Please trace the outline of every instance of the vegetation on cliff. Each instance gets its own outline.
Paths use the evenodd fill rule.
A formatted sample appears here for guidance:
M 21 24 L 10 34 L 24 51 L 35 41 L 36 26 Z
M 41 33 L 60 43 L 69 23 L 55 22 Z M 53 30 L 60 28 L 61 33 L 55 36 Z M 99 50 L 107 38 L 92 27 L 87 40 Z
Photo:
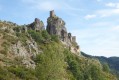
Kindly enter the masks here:
M 29 30 L 27 32 L 23 32 L 13 31 L 13 33 L 12 34 L 9 30 L 11 29 L 6 29 L 9 31 L 5 31 L 1 29 L 0 32 L 1 35 L 0 40 L 0 63 L 0 80 L 14 80 L 12 79 L 19 80 L 117 80 L 115 76 L 114 75 L 110 73 L 109 67 L 106 65 L 101 65 L 99 61 L 95 59 L 91 59 L 83 56 L 81 56 L 71 53 L 67 47 L 59 41 L 58 37 L 54 35 L 49 35 L 46 30 L 41 31 Z M 29 56 L 16 56 L 13 52 L 9 52 L 11 51 L 11 46 L 14 46 L 14 44 L 21 48 L 22 48 L 30 53 L 29 47 L 25 45 L 28 45 L 26 41 L 30 41 L 30 39 L 34 41 L 37 45 L 38 52 L 39 53 L 34 56 L 29 57 L 30 55 L 35 54 L 32 52 L 35 52 L 35 48 L 31 48 L 31 54 L 28 54 Z M 35 65 L 35 69 L 34 67 L 29 67 L 29 65 L 25 66 L 23 62 L 29 61 L 30 58 L 30 63 Z M 17 48 L 16 50 L 17 50 L 16 54 L 20 54 L 20 49 Z M 23 45 L 17 43 L 19 41 L 24 44 L 21 44 Z M 25 57 L 25 61 L 24 59 Z

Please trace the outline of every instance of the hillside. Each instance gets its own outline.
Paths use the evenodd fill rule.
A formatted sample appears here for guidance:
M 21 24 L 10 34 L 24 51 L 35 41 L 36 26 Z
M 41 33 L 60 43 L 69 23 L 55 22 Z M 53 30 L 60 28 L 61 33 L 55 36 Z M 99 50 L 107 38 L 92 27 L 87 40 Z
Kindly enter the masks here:
M 102 57 L 95 57 L 99 59 L 102 64 L 105 63 L 107 63 L 108 64 L 110 68 L 112 73 L 117 74 L 117 77 L 119 77 L 119 57 L 108 57 L 110 58 Z
M 102 56 L 94 56 L 88 55 L 82 52 L 81 53 L 82 55 L 88 58 L 98 59 L 101 63 L 103 65 L 104 64 L 108 64 L 109 67 L 111 72 L 112 72 L 112 73 L 117 75 L 118 78 L 119 74 L 119 57 L 109 57 L 109 58 Z
M 76 42 L 76 37 L 71 35 L 71 33 L 68 33 L 66 28 L 65 26 L 65 22 L 54 14 L 54 11 L 50 11 L 50 16 L 47 21 L 47 26 L 46 31 L 43 22 L 37 18 L 35 19 L 33 23 L 25 25 L 18 25 L 15 23 L 10 22 L 6 21 L 0 21 L 0 80 L 50 80 L 117 80 L 116 76 L 112 74 L 109 70 L 109 68 L 107 65 L 103 65 L 98 61 L 100 60 L 88 58 L 80 54 L 80 49 L 77 43 Z

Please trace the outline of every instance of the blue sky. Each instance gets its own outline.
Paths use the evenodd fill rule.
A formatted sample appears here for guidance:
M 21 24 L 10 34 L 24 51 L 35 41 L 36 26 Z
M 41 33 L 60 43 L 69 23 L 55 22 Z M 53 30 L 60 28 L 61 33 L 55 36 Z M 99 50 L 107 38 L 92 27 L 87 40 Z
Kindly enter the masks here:
M 113 56 L 119 56 L 119 0 L 0 0 L 0 19 L 14 22 L 18 24 L 27 24 L 33 22 L 36 17 L 42 20 L 45 24 L 45 26 L 47 22 L 46 22 L 49 15 L 49 11 L 51 10 L 55 10 L 56 15 L 62 18 L 66 23 L 67 30 L 77 37 L 77 41 L 82 51 L 87 53 L 88 54 L 100 56 L 104 56 L 108 57 Z

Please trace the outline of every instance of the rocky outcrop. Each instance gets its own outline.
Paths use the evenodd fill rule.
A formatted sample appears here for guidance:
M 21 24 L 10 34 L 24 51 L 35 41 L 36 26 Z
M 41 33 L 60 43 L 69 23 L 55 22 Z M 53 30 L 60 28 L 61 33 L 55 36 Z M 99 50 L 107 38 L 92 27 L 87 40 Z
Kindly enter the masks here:
M 23 62 L 21 63 L 27 67 L 31 68 L 35 68 L 35 62 L 31 59 L 35 57 L 36 57 L 37 54 L 41 53 L 40 49 L 39 51 L 37 45 L 38 44 L 34 41 L 31 41 L 29 40 L 25 42 L 28 44 L 25 46 L 23 46 L 22 42 L 18 41 L 17 43 L 11 45 L 10 50 L 10 52 L 14 54 L 16 58 L 17 57 L 21 58 L 19 57 L 23 58 L 21 62 Z
M 67 35 L 68 37 L 67 32 L 65 25 L 65 22 L 60 18 L 59 18 L 55 15 L 54 11 L 50 11 L 50 16 L 47 20 L 47 30 L 50 35 L 57 35 L 58 36 L 60 40 L 65 41 L 67 41 Z
M 34 22 L 28 25 L 28 29 L 37 30 L 35 31 L 40 31 L 45 29 L 44 24 L 42 21 L 39 20 L 41 19 L 35 18 Z
M 15 23 L 13 23 L 9 21 L 0 21 L 0 30 L 7 32 L 14 33 L 13 28 L 19 26 Z
M 34 22 L 30 24 L 25 25 L 25 24 L 19 27 L 19 26 L 13 28 L 13 30 L 20 33 L 23 32 L 27 32 L 27 30 L 31 30 L 40 31 L 45 30 L 45 27 L 43 21 L 39 20 L 41 19 L 35 18 Z

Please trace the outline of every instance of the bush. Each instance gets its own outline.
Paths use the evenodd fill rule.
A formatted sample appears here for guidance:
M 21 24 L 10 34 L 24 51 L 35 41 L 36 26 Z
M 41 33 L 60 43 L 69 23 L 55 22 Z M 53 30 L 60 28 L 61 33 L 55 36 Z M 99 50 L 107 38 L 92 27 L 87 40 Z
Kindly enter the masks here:
M 26 33 L 18 33 L 17 31 L 16 35 L 21 42 L 22 42 L 24 46 L 28 44 L 26 42 L 28 38 L 28 37 Z
M 107 63 L 104 63 L 103 66 L 103 71 L 107 72 L 111 72 L 110 71 L 109 67 Z
M 46 30 L 43 30 L 41 33 L 43 38 L 46 40 L 49 40 L 50 38 L 50 36 Z
M 8 71 L 5 66 L 4 68 L 0 66 L 0 80 L 13 80 L 14 79 L 14 75 L 9 72 Z M 17 78 L 15 79 L 17 80 Z
M 72 55 L 73 54 L 69 51 L 65 49 L 64 51 L 65 57 L 66 63 L 67 61 L 69 68 L 68 66 L 68 70 L 72 72 L 73 76 L 77 79 L 75 80 L 80 80 L 78 79 L 83 80 L 83 77 L 81 76 L 83 76 L 80 70 L 80 65 L 78 61 L 76 56 Z
M 55 42 L 59 42 L 59 40 L 58 36 L 54 35 L 51 35 L 51 40 Z
M 24 80 L 37 80 L 37 77 L 36 79 L 34 70 L 30 69 L 26 69 L 25 67 L 18 66 L 16 67 L 14 66 L 10 66 L 12 67 L 8 67 L 8 71 L 12 72 L 13 74 L 20 78 Z
M 29 30 L 28 32 L 34 40 L 38 43 L 42 43 L 43 42 L 43 38 L 40 32 L 37 32 L 33 30 Z
M 5 70 L 1 67 L 0 68 L 0 80 L 7 80 L 5 78 L 7 74 L 7 71 Z
M 52 43 L 44 45 L 45 47 L 43 49 L 43 53 L 39 55 L 38 54 L 35 60 L 36 63 L 38 64 L 36 68 L 36 74 L 39 79 L 40 80 L 63 80 L 64 78 L 65 75 L 66 77 L 66 72 L 64 68 L 66 66 L 63 59 L 64 59 L 63 56 L 61 46 L 60 47 L 57 43 L 53 42 Z
M 14 27 L 13 30 L 17 32 L 20 32 L 21 28 L 22 27 Z

